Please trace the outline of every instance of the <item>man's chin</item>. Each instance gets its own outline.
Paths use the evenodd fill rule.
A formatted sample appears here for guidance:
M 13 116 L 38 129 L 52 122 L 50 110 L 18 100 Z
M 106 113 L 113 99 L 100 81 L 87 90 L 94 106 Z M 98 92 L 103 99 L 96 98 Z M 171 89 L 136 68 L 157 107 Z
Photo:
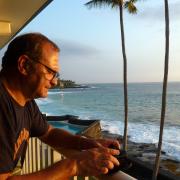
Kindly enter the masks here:
M 41 93 L 36 96 L 36 98 L 46 98 L 48 96 L 48 92 L 43 92 L 45 93 Z
M 49 92 L 45 93 L 40 97 L 45 98 L 48 96 L 48 93 Z
M 45 89 L 43 93 L 42 91 L 42 98 L 46 98 L 48 95 L 48 90 L 50 89 Z

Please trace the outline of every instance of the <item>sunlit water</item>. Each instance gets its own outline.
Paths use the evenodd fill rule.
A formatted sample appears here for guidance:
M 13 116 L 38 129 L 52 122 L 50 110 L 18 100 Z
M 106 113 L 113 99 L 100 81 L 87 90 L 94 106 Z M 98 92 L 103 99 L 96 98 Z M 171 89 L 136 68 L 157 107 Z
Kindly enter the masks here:
M 64 115 L 69 114 L 78 116 L 82 119 L 100 119 L 101 121 L 102 128 L 112 133 L 123 134 L 124 121 L 123 90 L 122 84 L 90 84 L 89 88 L 60 90 L 56 89 L 50 91 L 48 97 L 44 99 L 38 99 L 37 102 L 42 112 L 48 115 Z M 129 115 L 128 134 L 133 142 L 158 143 L 159 133 L 159 128 L 161 109 L 161 100 L 162 84 L 158 83 L 130 83 L 128 86 Z M 180 83 L 169 83 L 168 87 L 167 102 L 167 107 L 163 140 L 163 150 L 175 159 L 180 161 Z

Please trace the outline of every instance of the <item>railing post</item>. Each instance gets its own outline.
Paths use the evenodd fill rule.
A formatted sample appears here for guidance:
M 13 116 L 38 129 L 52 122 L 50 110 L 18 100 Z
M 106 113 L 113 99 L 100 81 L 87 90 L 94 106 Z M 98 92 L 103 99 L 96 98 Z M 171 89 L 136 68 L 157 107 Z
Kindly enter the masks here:
M 30 138 L 29 141 L 28 148 L 27 146 L 27 151 L 25 156 L 25 160 L 21 171 L 21 175 L 26 174 L 33 172 L 35 172 L 45 168 L 64 158 L 62 155 L 54 150 L 49 146 L 40 141 L 38 138 Z M 89 177 L 79 177 L 75 176 L 70 179 L 75 180 L 79 180 L 77 179 L 85 180 L 89 180 Z

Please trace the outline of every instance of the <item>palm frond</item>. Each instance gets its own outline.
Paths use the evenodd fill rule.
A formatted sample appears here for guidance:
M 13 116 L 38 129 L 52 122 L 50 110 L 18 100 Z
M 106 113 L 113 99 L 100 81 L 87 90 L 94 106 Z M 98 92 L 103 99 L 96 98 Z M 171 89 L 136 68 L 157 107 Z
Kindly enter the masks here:
M 107 6 L 108 7 L 110 6 L 112 8 L 116 8 L 120 6 L 124 6 L 123 5 L 125 6 L 123 7 L 127 9 L 129 13 L 133 14 L 137 13 L 137 9 L 135 5 L 135 3 L 139 0 L 127 0 L 129 1 L 121 0 L 92 0 L 84 4 L 89 8 L 98 7 L 99 7 L 99 8 Z
M 138 13 L 137 12 L 137 9 L 134 3 L 138 1 L 136 0 L 128 0 L 130 1 L 126 1 L 124 4 L 124 8 L 126 8 L 127 9 L 129 13 L 134 14 Z
M 139 0 L 131 0 L 132 3 L 135 3 Z
M 110 6 L 112 8 L 119 7 L 119 5 L 124 1 L 122 0 L 92 0 L 84 4 L 88 7 L 91 8 L 95 7 L 99 7 L 99 8 L 107 6 L 107 7 Z

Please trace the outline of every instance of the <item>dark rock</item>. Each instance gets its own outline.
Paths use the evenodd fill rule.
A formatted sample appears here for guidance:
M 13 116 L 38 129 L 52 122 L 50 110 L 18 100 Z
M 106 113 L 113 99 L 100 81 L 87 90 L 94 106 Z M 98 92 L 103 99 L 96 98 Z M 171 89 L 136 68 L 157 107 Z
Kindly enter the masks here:
M 140 143 L 136 143 L 129 140 L 128 141 L 128 151 L 127 151 L 129 159 L 133 159 L 134 162 L 138 164 L 140 163 L 144 168 L 146 165 L 150 167 L 151 171 L 152 171 L 154 164 L 156 156 L 157 146 L 156 148 L 155 144 Z M 175 160 L 171 157 L 170 157 L 163 151 L 162 150 L 161 154 L 160 171 L 161 169 L 163 179 L 165 177 L 171 177 L 168 179 L 180 179 L 180 162 L 176 160 Z M 110 133 L 107 131 L 103 131 L 103 137 L 108 138 L 118 139 L 121 144 L 122 142 L 123 137 L 120 135 Z M 143 179 L 142 176 L 137 179 Z M 138 177 L 137 173 L 136 176 L 137 177 Z

